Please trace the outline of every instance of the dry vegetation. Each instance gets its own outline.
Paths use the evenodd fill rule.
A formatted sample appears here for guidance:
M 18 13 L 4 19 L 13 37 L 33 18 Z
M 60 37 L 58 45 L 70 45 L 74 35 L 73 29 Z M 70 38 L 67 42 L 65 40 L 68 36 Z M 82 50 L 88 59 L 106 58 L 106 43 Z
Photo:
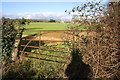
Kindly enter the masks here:
M 106 10 L 104 13 L 105 16 L 100 19 L 102 20 L 98 23 L 89 22 L 88 29 L 91 30 L 86 32 L 87 35 L 80 35 L 79 28 L 78 26 L 74 27 L 70 29 L 72 34 L 70 37 L 68 34 L 66 39 L 65 39 L 67 44 L 69 45 L 71 52 L 73 51 L 80 50 L 78 51 L 82 54 L 82 58 L 81 60 L 85 63 L 89 65 L 90 65 L 92 71 L 90 73 L 89 78 L 94 79 L 101 79 L 105 80 L 109 79 L 118 80 L 120 79 L 120 62 L 119 45 L 119 18 L 118 20 L 119 15 L 118 14 L 120 9 L 119 8 L 120 2 L 112 2 L 108 4 L 107 12 Z M 80 21 L 78 21 L 74 23 L 77 24 L 84 24 Z M 84 8 L 86 6 L 85 4 Z

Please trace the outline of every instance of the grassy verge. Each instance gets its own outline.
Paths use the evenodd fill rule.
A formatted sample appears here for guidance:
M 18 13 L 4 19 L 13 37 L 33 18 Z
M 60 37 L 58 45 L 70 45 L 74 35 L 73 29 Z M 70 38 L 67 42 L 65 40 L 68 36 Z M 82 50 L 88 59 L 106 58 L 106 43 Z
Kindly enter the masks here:
M 21 61 L 16 64 L 16 63 L 5 67 L 3 70 L 3 79 L 7 78 L 10 79 L 25 79 L 34 80 L 38 79 L 42 80 L 49 79 L 53 79 L 57 80 L 55 79 L 65 78 L 65 66 L 67 66 L 63 64 L 51 63 L 45 62 L 41 62 L 37 60 L 34 60 L 25 58 L 21 58 Z M 70 57 L 69 53 L 68 53 L 65 51 L 56 51 L 45 49 L 40 49 L 40 54 L 38 50 L 39 49 L 31 49 L 30 52 L 42 55 L 55 56 L 57 57 L 68 58 Z M 38 59 L 47 60 L 45 61 L 60 62 L 67 62 L 65 63 L 70 62 L 63 59 L 52 58 L 50 57 L 38 56 L 30 54 L 22 54 L 23 56 L 30 57 Z M 58 48 L 61 49 L 66 48 L 67 50 L 67 47 L 63 44 L 52 44 L 46 45 L 47 44 L 41 46 L 44 47 L 58 49 Z M 31 48 L 26 48 L 29 49 Z

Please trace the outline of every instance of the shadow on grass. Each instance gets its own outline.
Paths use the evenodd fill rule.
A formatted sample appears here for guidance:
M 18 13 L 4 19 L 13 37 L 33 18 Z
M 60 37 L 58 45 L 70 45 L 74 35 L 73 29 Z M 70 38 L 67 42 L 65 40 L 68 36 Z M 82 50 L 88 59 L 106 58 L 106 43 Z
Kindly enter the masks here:
M 35 74 L 35 72 L 33 71 L 25 71 L 27 72 L 23 71 L 18 71 L 20 72 L 8 72 L 7 75 L 3 76 L 2 75 L 2 80 L 29 80 L 27 79 L 32 80 L 32 76 L 36 75 Z
M 12 65 L 11 64 L 6 66 L 6 67 L 3 71 L 3 73 L 6 73 L 2 75 L 2 80 L 52 80 L 50 79 L 46 79 L 44 76 L 45 74 L 40 75 L 36 70 L 37 69 L 35 69 L 32 67 L 31 67 L 30 63 L 24 63 L 20 64 L 21 63 Z
M 70 80 L 80 80 L 84 78 L 86 80 L 90 80 L 89 77 L 89 75 L 91 71 L 90 66 L 86 64 L 82 61 L 82 56 L 78 55 L 81 53 L 77 50 L 76 50 L 72 52 L 72 58 L 71 62 L 67 67 L 65 73 L 68 77 L 69 79 Z
M 42 41 L 36 41 L 32 40 L 28 45 L 28 46 L 39 46 L 39 44 L 42 45 L 46 44 Z M 32 34 L 34 35 L 30 35 L 22 38 L 23 39 L 33 39 L 35 35 L 36 36 L 38 34 Z M 21 45 L 27 45 L 27 43 L 30 41 L 28 40 L 21 40 L 20 46 Z M 30 47 L 26 47 L 25 50 L 27 52 L 32 52 L 30 51 L 35 48 Z M 22 46 L 20 47 L 20 51 L 23 50 L 24 47 Z
M 53 71 L 55 70 L 51 71 L 50 72 L 50 68 L 53 69 L 51 67 L 53 66 L 45 66 L 44 65 L 44 64 L 39 63 L 33 64 L 33 62 L 29 61 L 25 62 L 22 62 L 9 64 L 5 66 L 4 65 L 3 71 L 2 80 L 65 80 L 67 79 L 60 78 L 56 78 L 57 75 L 55 74 L 58 73 Z M 42 68 L 43 70 L 38 70 Z M 44 66 L 43 69 L 41 66 Z M 37 67 L 32 67 L 35 66 Z
M 35 35 L 36 36 L 38 34 L 31 34 L 33 35 L 29 35 L 22 38 L 25 39 L 33 39 Z
M 44 28 L 26 28 L 28 29 L 24 29 L 27 30 L 40 30 Z

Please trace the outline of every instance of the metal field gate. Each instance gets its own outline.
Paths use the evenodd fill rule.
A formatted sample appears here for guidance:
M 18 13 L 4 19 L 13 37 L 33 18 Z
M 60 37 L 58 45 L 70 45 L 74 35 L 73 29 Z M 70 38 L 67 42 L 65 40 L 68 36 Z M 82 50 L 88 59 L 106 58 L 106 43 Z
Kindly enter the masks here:
M 23 58 L 25 59 L 36 60 L 42 62 L 54 63 L 61 64 L 66 64 L 66 62 L 69 58 L 67 53 L 67 49 L 64 45 L 64 43 L 63 45 L 64 41 L 62 39 L 65 34 L 66 34 L 66 30 L 31 30 L 39 33 L 28 36 L 26 35 L 22 37 L 22 40 L 20 45 L 20 49 L 19 53 L 21 54 L 19 56 L 22 60 Z

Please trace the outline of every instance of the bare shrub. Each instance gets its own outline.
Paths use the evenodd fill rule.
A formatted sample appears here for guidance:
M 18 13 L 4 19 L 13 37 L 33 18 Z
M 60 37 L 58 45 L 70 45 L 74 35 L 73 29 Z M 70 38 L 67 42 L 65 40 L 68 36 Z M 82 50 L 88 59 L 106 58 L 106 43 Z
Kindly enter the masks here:
M 119 11 L 119 6 L 118 8 L 119 2 L 117 3 L 111 3 L 111 5 L 109 4 L 108 8 L 104 12 L 104 16 L 96 15 L 98 16 L 92 15 L 88 15 L 92 17 L 93 18 L 89 21 L 87 21 L 88 17 L 86 17 L 86 20 L 79 21 L 75 22 L 74 26 L 68 28 L 70 29 L 67 30 L 72 31 L 69 33 L 72 33 L 72 37 L 71 35 L 69 36 L 67 35 L 66 41 L 70 47 L 69 49 L 71 50 L 76 48 L 79 49 L 80 53 L 82 53 L 83 59 L 82 59 L 85 63 L 90 65 L 92 69 L 91 78 L 98 79 L 106 79 L 104 80 L 111 78 L 117 80 L 119 80 L 120 79 L 119 75 L 120 71 L 119 66 L 120 68 L 120 62 L 119 45 L 119 28 L 118 24 L 119 22 L 118 18 L 118 14 L 116 10 L 117 8 Z M 97 4 L 99 9 L 94 9 L 97 11 L 93 11 L 96 13 L 103 14 L 103 10 L 102 9 L 102 13 L 100 13 L 101 9 L 100 10 L 100 5 L 99 3 L 89 2 L 82 7 L 76 10 L 74 7 L 72 11 L 76 12 L 74 11 L 82 12 L 83 9 L 85 12 L 85 9 L 88 5 L 89 9 L 90 7 L 89 12 L 93 10 L 92 7 L 96 5 Z M 81 33 L 81 31 L 79 30 L 83 24 L 87 24 L 85 25 L 84 25 L 88 31 L 86 31 L 86 34 L 80 35 Z M 86 14 L 84 14 L 80 17 L 86 16 Z M 76 26 L 77 23 L 80 26 Z

